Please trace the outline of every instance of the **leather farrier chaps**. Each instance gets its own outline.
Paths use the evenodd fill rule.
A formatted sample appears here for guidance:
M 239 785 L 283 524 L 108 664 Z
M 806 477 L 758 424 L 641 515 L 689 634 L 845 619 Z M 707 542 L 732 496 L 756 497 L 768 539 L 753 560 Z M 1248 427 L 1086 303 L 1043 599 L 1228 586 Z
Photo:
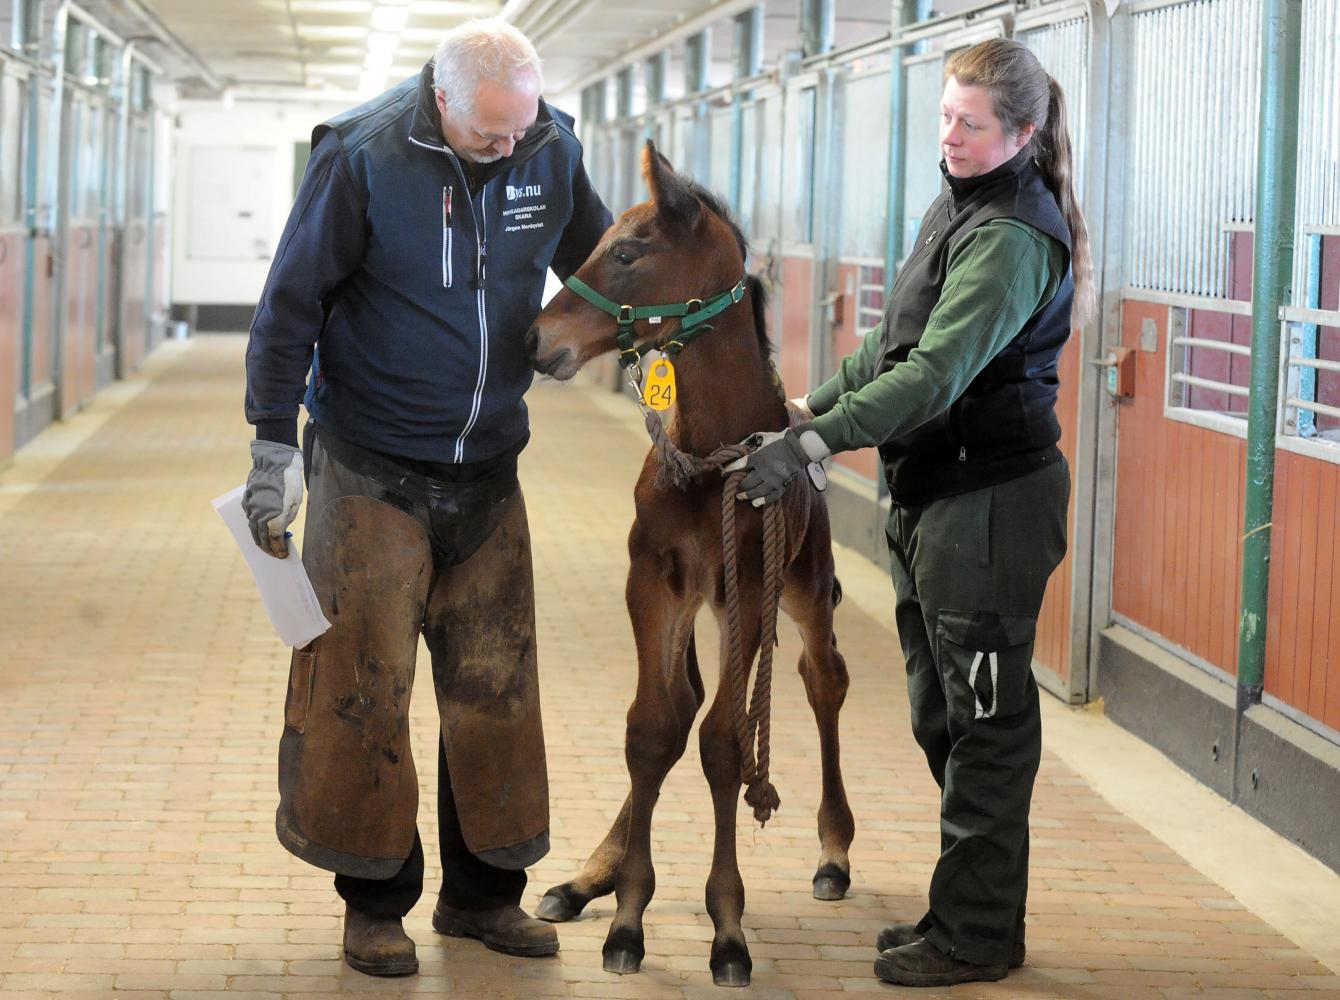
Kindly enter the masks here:
M 539 701 L 530 546 L 524 499 L 513 475 L 510 482 L 446 484 L 396 469 L 321 432 L 311 446 L 305 565 L 331 628 L 304 650 L 294 650 L 280 751 L 277 835 L 287 849 L 312 864 L 346 875 L 379 880 L 395 875 L 413 848 L 419 784 L 410 748 L 408 714 L 419 632 L 430 650 L 445 752 L 462 833 L 471 852 L 497 867 L 522 868 L 548 852 L 548 789 Z

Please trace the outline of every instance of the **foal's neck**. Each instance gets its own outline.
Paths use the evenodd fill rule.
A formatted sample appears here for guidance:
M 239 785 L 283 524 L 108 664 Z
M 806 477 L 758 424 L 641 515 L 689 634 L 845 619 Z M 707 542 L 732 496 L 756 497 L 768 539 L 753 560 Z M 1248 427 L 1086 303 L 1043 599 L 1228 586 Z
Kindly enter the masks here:
M 759 343 L 754 323 L 755 299 L 751 289 L 743 300 L 709 321 L 714 328 L 687 345 L 675 361 L 678 400 L 669 433 L 681 451 L 704 456 L 721 446 L 736 443 L 755 431 L 783 429 L 787 424 L 784 401 L 773 379 L 772 368 Z

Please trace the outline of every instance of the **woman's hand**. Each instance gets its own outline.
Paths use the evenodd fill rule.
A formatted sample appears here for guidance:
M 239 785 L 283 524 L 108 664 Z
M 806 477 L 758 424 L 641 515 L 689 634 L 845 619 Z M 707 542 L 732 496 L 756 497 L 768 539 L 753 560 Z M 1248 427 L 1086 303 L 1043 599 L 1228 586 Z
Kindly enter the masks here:
M 753 506 L 760 507 L 778 500 L 799 474 L 812 465 L 818 473 L 812 473 L 816 488 L 822 489 L 826 483 L 819 463 L 831 454 L 821 437 L 805 422 L 784 431 L 768 431 L 753 434 L 743 442 L 754 449 L 749 455 L 736 460 L 723 468 L 723 474 L 744 470 L 746 474 L 736 494 L 736 500 L 749 500 Z

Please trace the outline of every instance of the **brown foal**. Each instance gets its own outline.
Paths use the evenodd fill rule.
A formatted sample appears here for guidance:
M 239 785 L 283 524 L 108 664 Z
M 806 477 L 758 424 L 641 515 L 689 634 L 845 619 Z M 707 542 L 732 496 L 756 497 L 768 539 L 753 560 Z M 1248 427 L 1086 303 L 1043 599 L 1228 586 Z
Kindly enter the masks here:
M 747 986 L 752 966 L 741 925 L 745 896 L 734 844 L 743 755 L 728 678 L 727 601 L 723 562 L 723 480 L 715 470 L 700 474 L 680 488 L 665 481 L 656 449 L 650 451 L 637 482 L 626 596 L 639 658 L 636 694 L 627 716 L 626 755 L 632 788 L 609 832 L 573 880 L 548 890 L 536 913 L 554 922 L 573 918 L 591 900 L 615 890 L 618 906 L 602 952 L 607 972 L 636 973 L 645 954 L 642 916 L 654 892 L 650 820 L 663 780 L 682 753 L 705 695 L 694 644 L 694 616 L 705 602 L 713 609 L 722 630 L 722 677 L 699 731 L 700 754 L 714 804 L 715 843 L 705 902 L 716 929 L 709 963 L 717 985 Z M 745 241 L 715 196 L 675 173 L 649 142 L 642 163 L 652 199 L 622 214 L 575 276 L 613 303 L 691 303 L 711 300 L 745 277 Z M 781 606 L 797 625 L 804 644 L 798 667 L 817 723 L 821 747 L 822 799 L 818 813 L 819 865 L 813 880 L 815 898 L 841 900 L 850 883 L 848 852 L 855 828 L 839 769 L 838 717 L 849 679 L 833 633 L 833 611 L 841 592 L 834 575 L 829 519 L 822 498 L 802 476 L 781 501 L 786 539 Z M 759 429 L 783 429 L 789 424 L 786 406 L 769 357 L 764 290 L 758 279 L 748 276 L 740 300 L 725 307 L 675 360 L 677 391 L 668 439 L 687 455 L 704 456 Z M 569 287 L 555 297 L 528 333 L 527 344 L 535 370 L 565 381 L 590 360 L 616 348 L 615 321 Z M 744 664 L 750 664 L 761 643 L 764 596 L 762 513 L 742 503 L 735 510 L 740 635 Z M 638 346 L 664 346 L 681 331 L 678 320 L 655 324 L 640 318 L 629 327 Z

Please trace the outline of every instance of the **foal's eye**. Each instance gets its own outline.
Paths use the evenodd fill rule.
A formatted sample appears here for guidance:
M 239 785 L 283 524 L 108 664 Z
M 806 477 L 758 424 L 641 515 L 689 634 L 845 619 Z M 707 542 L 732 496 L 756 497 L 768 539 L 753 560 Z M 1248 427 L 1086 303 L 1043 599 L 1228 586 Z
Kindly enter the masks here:
M 613 252 L 614 259 L 621 265 L 630 265 L 636 260 L 635 256 L 627 250 L 622 248 L 616 248 Z

